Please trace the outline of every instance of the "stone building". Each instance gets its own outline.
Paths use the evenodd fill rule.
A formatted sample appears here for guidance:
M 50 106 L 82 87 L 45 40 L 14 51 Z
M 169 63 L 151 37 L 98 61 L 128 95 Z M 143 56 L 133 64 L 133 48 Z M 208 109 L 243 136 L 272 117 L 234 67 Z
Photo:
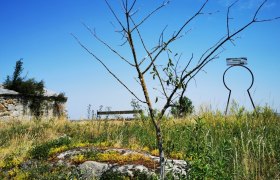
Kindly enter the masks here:
M 58 118 L 62 116 L 66 116 L 66 112 L 65 103 L 59 102 L 55 98 L 57 94 L 53 92 L 46 90 L 45 89 L 45 93 L 43 97 L 39 97 L 23 95 L 15 91 L 6 89 L 1 85 L 0 86 L 0 120 L 13 119 L 21 119 L 28 120 L 33 119 L 37 117 L 34 112 L 32 108 L 33 102 L 37 100 L 36 98 L 41 98 L 40 101 L 42 101 L 42 108 L 40 108 L 40 118 L 45 119 L 47 119 Z

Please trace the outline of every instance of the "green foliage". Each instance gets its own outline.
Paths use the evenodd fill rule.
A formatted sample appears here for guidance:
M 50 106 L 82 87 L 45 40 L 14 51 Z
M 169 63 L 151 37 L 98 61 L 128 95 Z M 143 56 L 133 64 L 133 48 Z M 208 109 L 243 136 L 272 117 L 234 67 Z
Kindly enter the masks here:
M 171 119 L 162 122 L 163 133 L 165 134 L 164 147 L 167 157 L 172 157 L 172 154 L 182 154 L 181 158 L 185 160 L 191 165 L 187 177 L 189 179 L 277 179 L 280 171 L 280 117 L 271 109 L 267 107 L 262 108 L 258 107 L 256 112 L 249 112 L 243 109 L 236 109 L 234 114 L 225 116 L 220 112 L 204 112 L 195 117 L 189 117 L 175 121 Z M 6 169 L 0 169 L 0 178 L 4 180 L 7 176 L 7 168 L 18 168 L 20 171 L 30 173 L 34 179 L 48 179 L 45 177 L 54 177 L 54 179 L 60 179 L 72 177 L 78 177 L 78 173 L 71 169 L 49 166 L 52 162 L 47 161 L 50 150 L 57 150 L 61 147 L 65 146 L 70 148 L 82 146 L 113 147 L 118 148 L 118 147 L 134 149 L 141 151 L 150 152 L 157 148 L 153 127 L 150 121 L 131 121 L 127 122 L 111 121 L 61 122 L 37 122 L 36 124 L 17 121 L 13 123 L 9 122 L 0 122 L 0 140 L 1 144 L 0 153 L 0 167 L 3 162 Z M 29 170 L 23 170 L 19 164 L 23 160 L 28 161 L 31 156 L 41 162 L 36 166 L 31 166 Z M 18 157 L 21 151 L 19 147 L 24 146 L 19 144 L 27 139 L 33 143 L 26 143 L 30 150 L 28 155 L 22 155 L 22 157 Z M 14 139 L 18 140 L 14 147 L 4 151 Z M 83 154 L 85 159 L 94 157 L 96 154 L 92 151 L 91 154 Z M 46 140 L 47 135 L 52 137 L 47 139 L 58 137 L 54 140 Z M 67 137 L 59 138 L 62 134 L 66 134 Z M 38 167 L 44 164 L 48 167 Z
M 48 99 L 44 95 L 45 89 L 44 81 L 37 81 L 33 78 L 27 79 L 26 78 L 21 76 L 23 71 L 23 63 L 22 59 L 21 59 L 16 62 L 16 65 L 11 79 L 8 75 L 3 85 L 6 89 L 8 89 L 13 90 L 20 93 L 20 94 L 24 96 L 26 100 L 30 100 L 29 108 L 30 108 L 33 114 L 36 118 L 38 118 L 43 114 L 43 110 L 45 105 L 44 101 Z M 51 98 L 56 102 L 65 103 L 67 100 L 64 93 L 61 93 L 58 95 Z
M 44 91 L 44 82 L 42 81 L 37 82 L 34 78 L 28 79 L 25 78 L 27 77 L 21 77 L 21 73 L 23 72 L 23 63 L 21 58 L 20 60 L 16 62 L 16 65 L 14 71 L 13 76 L 11 79 L 8 75 L 3 85 L 7 89 L 13 90 L 18 92 L 25 96 L 29 96 L 27 97 L 32 101 L 29 105 L 30 108 L 34 116 L 38 118 L 42 115 L 43 108 L 44 102 L 43 103 L 44 97 L 43 99 Z
M 111 179 L 118 180 L 122 180 L 131 179 L 128 174 L 126 174 L 111 170 L 110 170 L 106 172 L 100 177 L 100 180 L 107 180 Z M 132 179 L 137 180 L 156 180 L 159 179 L 155 176 L 149 175 L 148 174 L 144 172 L 140 172 L 138 169 L 135 173 L 134 171 L 134 175 Z
M 132 110 L 140 110 L 141 109 L 141 105 L 138 103 L 140 102 L 135 99 L 132 99 L 130 103 L 132 108 L 134 109 Z
M 127 179 L 126 177 L 128 176 L 119 172 L 116 172 L 111 170 L 109 171 L 108 171 L 102 174 L 102 177 L 101 175 L 100 180 L 106 180 L 110 179 L 119 180 L 123 180 Z
M 56 148 L 62 146 L 69 145 L 71 143 L 71 139 L 69 137 L 65 136 L 64 136 L 62 137 L 61 137 L 52 141 L 38 145 L 33 148 L 30 153 L 31 158 L 37 159 L 39 160 L 43 159 L 47 159 L 51 148 Z
M 130 103 L 133 110 L 141 110 L 142 106 L 138 103 L 140 102 L 135 99 L 132 99 Z M 142 119 L 143 120 L 145 115 L 144 114 L 143 110 L 142 113 L 138 114 L 134 114 L 134 118 Z
M 143 171 L 142 172 L 138 170 L 134 172 L 134 176 L 136 180 L 156 180 L 159 178 L 155 175 L 150 175 Z
M 57 102 L 64 103 L 67 101 L 67 96 L 66 98 L 65 93 L 60 93 L 56 96 L 52 98 Z
M 54 166 L 51 164 L 47 162 L 43 161 L 35 161 L 25 167 L 21 168 L 16 167 L 12 169 L 5 173 L 0 171 L 0 178 L 3 179 L 23 179 L 38 180 L 36 179 L 45 180 L 55 180 L 76 179 L 80 179 L 81 175 L 79 170 L 78 170 L 72 166 L 71 167 L 67 166 Z
M 187 115 L 192 113 L 194 109 L 194 106 L 192 105 L 192 101 L 188 98 L 184 96 L 184 97 L 177 102 L 176 102 L 174 107 L 171 108 L 171 113 L 174 117 L 178 117 L 183 118 L 181 117 L 186 117 Z
M 12 89 L 18 88 L 16 87 L 21 83 L 23 79 L 20 76 L 23 70 L 22 64 L 23 65 L 22 59 L 20 59 L 20 60 L 16 62 L 16 64 L 12 79 L 8 76 L 7 77 L 4 83 L 4 85 L 6 88 L 9 87 Z
M 21 77 L 21 75 L 23 71 L 23 64 L 22 59 L 21 59 L 16 62 L 16 65 L 14 71 L 13 76 L 11 79 L 8 75 L 7 77 L 3 85 L 4 85 L 5 88 L 16 91 L 24 95 L 29 95 L 42 96 L 44 93 L 44 82 L 42 81 L 37 82 L 34 78 L 28 79 L 26 81 L 26 77 Z

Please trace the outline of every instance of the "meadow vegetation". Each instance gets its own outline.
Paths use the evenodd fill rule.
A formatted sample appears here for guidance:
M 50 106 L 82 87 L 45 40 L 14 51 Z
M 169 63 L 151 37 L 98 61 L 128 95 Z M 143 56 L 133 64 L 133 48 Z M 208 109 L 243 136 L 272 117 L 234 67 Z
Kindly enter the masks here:
M 248 112 L 241 108 L 236 107 L 231 109 L 231 113 L 226 116 L 222 113 L 218 111 L 214 111 L 202 110 L 198 113 L 181 119 L 165 118 L 162 125 L 164 137 L 164 146 L 167 157 L 177 159 L 183 159 L 190 163 L 191 167 L 188 174 L 188 179 L 280 179 L 280 118 L 274 111 L 267 107 L 261 108 L 257 108 L 256 112 Z M 158 156 L 157 144 L 152 124 L 147 118 L 143 117 L 142 119 L 131 121 L 105 121 L 101 120 L 81 121 L 69 121 L 64 119 L 47 121 L 24 121 L 20 120 L 0 121 L 0 179 L 74 179 L 79 177 L 79 173 L 76 169 L 69 167 L 54 166 L 50 165 L 53 157 L 58 153 L 79 147 L 88 147 L 93 146 L 101 148 L 106 148 L 110 147 L 119 148 L 124 148 L 147 152 Z M 98 154 L 98 153 L 78 155 L 72 159 L 72 163 L 78 164 L 90 159 L 100 161 L 108 161 L 124 163 L 134 162 L 145 158 L 139 157 L 126 157 L 126 160 L 119 154 L 115 152 L 109 152 L 106 154 Z M 29 168 L 24 170 L 23 164 L 28 164 Z

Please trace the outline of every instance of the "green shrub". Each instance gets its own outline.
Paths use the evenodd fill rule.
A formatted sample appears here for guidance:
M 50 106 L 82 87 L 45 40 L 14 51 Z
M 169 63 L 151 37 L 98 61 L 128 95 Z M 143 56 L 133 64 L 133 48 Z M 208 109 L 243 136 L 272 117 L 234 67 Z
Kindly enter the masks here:
M 5 88 L 16 91 L 24 95 L 29 95 L 42 96 L 44 93 L 44 82 L 42 81 L 37 82 L 34 78 L 28 79 L 26 81 L 26 77 L 21 77 L 21 73 L 23 72 L 23 64 L 22 59 L 21 59 L 17 61 L 16 64 L 12 78 L 9 77 L 11 76 L 7 76 L 7 77 L 3 85 L 4 85 Z
M 110 170 L 106 171 L 108 172 L 103 173 L 101 177 L 100 176 L 100 180 L 107 180 L 111 179 L 116 180 L 122 180 L 131 179 L 128 174 L 122 173 L 116 171 Z M 141 172 L 138 170 L 134 172 L 134 175 L 132 179 L 137 180 L 156 180 L 159 179 L 155 176 L 151 175 L 149 175 L 145 172 Z
M 196 118 L 190 117 L 174 121 L 175 120 L 167 120 L 162 122 L 165 152 L 167 157 L 178 154 L 180 158 L 186 160 L 189 164 L 188 179 L 278 179 L 280 170 L 280 117 L 276 115 L 274 111 L 268 107 L 260 108 L 258 107 L 256 112 L 249 112 L 240 108 L 236 109 L 235 113 L 225 116 L 220 112 L 213 112 L 209 111 L 198 114 Z M 20 121 L 12 122 L 0 122 L 0 140 L 2 151 L 5 156 L 0 157 L 6 168 L 0 170 L 0 179 L 5 179 L 10 168 L 16 167 L 21 170 L 22 160 L 26 161 L 30 154 L 34 159 L 40 159 L 38 166 L 31 166 L 32 170 L 25 170 L 33 175 L 34 179 L 48 179 L 45 177 L 52 177 L 55 179 L 75 177 L 71 169 L 54 167 L 50 169 L 46 167 L 39 168 L 40 164 L 52 164 L 53 162 L 45 161 L 51 150 L 58 152 L 62 149 L 66 150 L 73 147 L 79 147 L 96 146 L 102 148 L 111 147 L 130 148 L 151 153 L 156 147 L 155 135 L 153 131 L 153 127 L 149 121 L 132 121 L 128 122 L 112 121 L 97 121 L 83 122 L 77 121 L 71 122 L 67 121 L 56 124 L 51 122 L 35 121 L 37 123 L 19 123 Z M 26 152 L 20 150 L 19 146 L 13 145 L 14 148 L 8 148 L 11 141 L 23 138 L 28 138 L 28 140 L 33 142 L 30 153 L 25 155 Z M 91 151 L 82 154 L 85 160 L 95 159 L 96 153 Z M 43 143 L 49 133 L 49 139 L 60 134 L 66 134 L 70 137 L 63 137 Z M 110 177 L 109 171 L 104 177 Z M 15 152 L 6 153 L 12 150 Z M 124 175 L 117 175 L 121 178 Z M 12 170 L 10 174 L 14 174 Z M 32 143 L 27 143 L 31 146 Z
M 174 117 L 178 117 L 183 118 L 181 117 L 186 117 L 187 115 L 192 113 L 194 109 L 194 106 L 192 105 L 192 101 L 188 98 L 184 96 L 183 98 L 182 98 L 177 102 L 175 104 L 171 109 L 171 113 Z
M 45 104 L 45 100 L 49 100 L 49 97 L 44 97 L 45 89 L 44 81 L 36 81 L 34 78 L 26 79 L 28 77 L 22 77 L 21 75 L 23 71 L 23 63 L 22 59 L 21 59 L 16 62 L 16 65 L 12 77 L 8 76 L 3 84 L 3 86 L 7 89 L 13 90 L 19 93 L 23 96 L 25 101 L 24 104 L 28 104 L 28 101 L 30 101 L 29 107 L 34 116 L 38 119 L 43 113 L 43 111 Z M 60 93 L 59 95 L 51 97 L 56 103 L 57 105 L 57 102 L 64 103 L 68 100 L 64 93 Z
M 34 147 L 31 151 L 30 154 L 31 158 L 37 159 L 40 160 L 47 159 L 51 148 L 56 148 L 62 146 L 66 146 L 70 145 L 71 141 L 71 139 L 67 136 L 63 136 L 59 138 L 42 144 Z

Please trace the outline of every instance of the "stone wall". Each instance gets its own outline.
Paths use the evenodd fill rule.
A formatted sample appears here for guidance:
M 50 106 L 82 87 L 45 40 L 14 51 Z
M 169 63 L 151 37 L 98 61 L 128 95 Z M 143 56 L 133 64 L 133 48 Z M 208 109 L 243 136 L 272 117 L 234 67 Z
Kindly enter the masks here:
M 23 95 L 0 95 L 0 120 L 13 119 L 13 118 L 20 119 L 29 120 L 35 118 L 29 107 L 31 102 L 30 98 L 22 96 Z M 45 119 L 57 118 L 66 115 L 65 105 L 64 103 L 60 103 L 50 100 L 52 99 L 48 99 L 43 101 L 43 110 L 42 108 L 43 113 L 42 118 Z

